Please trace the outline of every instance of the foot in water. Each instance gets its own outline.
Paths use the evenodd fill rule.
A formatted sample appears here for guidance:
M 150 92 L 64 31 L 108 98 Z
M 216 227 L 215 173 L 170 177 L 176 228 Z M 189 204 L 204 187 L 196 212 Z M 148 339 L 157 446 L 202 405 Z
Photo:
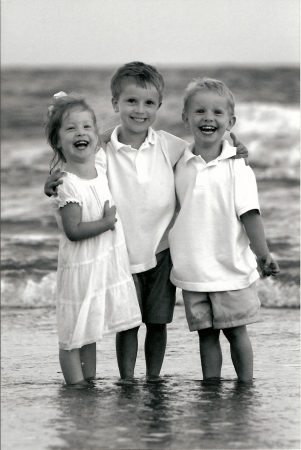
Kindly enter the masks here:
M 146 383 L 153 384 L 163 383 L 165 381 L 162 377 L 158 376 L 147 376 L 146 379 Z
M 85 380 L 81 380 L 73 384 L 66 384 L 65 387 L 68 388 L 76 388 L 74 389 L 89 388 L 94 387 L 95 384 L 93 382 L 89 382 Z
M 132 377 L 128 377 L 130 378 L 120 378 L 116 383 L 116 385 L 121 386 L 131 386 L 135 384 L 136 384 L 136 380 Z

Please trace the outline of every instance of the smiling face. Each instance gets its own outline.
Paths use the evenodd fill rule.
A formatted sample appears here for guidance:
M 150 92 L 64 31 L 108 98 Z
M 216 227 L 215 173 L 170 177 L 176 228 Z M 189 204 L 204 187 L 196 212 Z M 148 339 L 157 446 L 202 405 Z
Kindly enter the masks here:
M 159 99 L 159 93 L 153 84 L 147 84 L 147 88 L 140 87 L 140 86 L 129 80 L 125 85 L 118 99 L 113 98 L 112 101 L 113 107 L 115 112 L 120 114 L 121 122 L 122 120 L 123 133 L 128 136 L 135 134 L 145 138 L 149 127 L 152 126 L 155 121 L 157 111 L 160 106 Z
M 202 147 L 209 147 L 215 145 L 219 145 L 225 132 L 233 127 L 235 123 L 235 117 L 230 114 L 229 107 L 229 101 L 227 97 L 223 96 L 216 92 L 208 90 L 200 90 L 193 94 L 190 98 L 186 109 L 182 116 L 184 122 L 191 130 L 195 139 L 196 145 L 200 145 Z
M 92 114 L 89 110 L 84 110 L 78 107 L 74 107 L 64 113 L 60 130 L 59 131 L 59 137 L 58 146 L 61 147 L 67 163 L 75 162 L 78 163 L 84 163 L 93 158 L 97 147 L 98 139 Z

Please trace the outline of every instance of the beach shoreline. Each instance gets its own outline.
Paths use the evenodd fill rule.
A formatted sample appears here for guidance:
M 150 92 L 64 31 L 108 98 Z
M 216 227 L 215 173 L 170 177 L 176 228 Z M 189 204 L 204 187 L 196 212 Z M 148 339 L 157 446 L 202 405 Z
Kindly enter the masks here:
M 249 326 L 249 334 L 253 344 L 255 365 L 253 385 L 245 388 L 237 387 L 235 374 L 230 358 L 227 342 L 221 338 L 224 357 L 222 376 L 224 381 L 218 386 L 203 386 L 196 333 L 188 333 L 183 305 L 176 305 L 174 321 L 168 327 L 168 345 L 162 373 L 165 382 L 160 386 L 148 386 L 145 382 L 145 375 L 143 351 L 144 325 L 139 332 L 139 348 L 136 372 L 137 384 L 129 389 L 116 385 L 118 374 L 113 335 L 107 336 L 98 346 L 97 380 L 95 389 L 81 392 L 64 388 L 57 355 L 58 351 L 54 308 L 42 308 L 30 309 L 14 308 L 2 309 L 2 445 L 4 450 L 25 450 L 35 448 L 38 441 L 39 450 L 50 449 L 165 449 L 179 450 L 202 449 L 261 449 L 270 448 L 287 450 L 299 448 L 299 387 L 300 383 L 299 360 L 299 309 L 261 308 L 261 322 Z

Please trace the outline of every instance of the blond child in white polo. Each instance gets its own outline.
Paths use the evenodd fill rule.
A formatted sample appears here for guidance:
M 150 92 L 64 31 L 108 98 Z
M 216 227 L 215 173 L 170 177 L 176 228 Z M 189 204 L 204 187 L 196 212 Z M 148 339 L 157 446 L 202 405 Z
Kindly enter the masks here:
M 173 266 L 170 279 L 176 286 L 182 289 L 187 319 L 190 331 L 198 331 L 200 343 L 200 353 L 204 380 L 221 378 L 222 357 L 219 337 L 221 329 L 230 343 L 232 359 L 239 381 L 249 381 L 253 380 L 253 352 L 246 325 L 257 321 L 260 305 L 254 285 L 259 276 L 257 269 L 257 264 L 265 276 L 270 275 L 275 276 L 279 271 L 278 265 L 269 253 L 260 214 L 255 176 L 251 168 L 241 160 L 231 158 L 235 153 L 235 149 L 222 139 L 226 131 L 230 131 L 235 123 L 233 94 L 221 81 L 206 78 L 201 80 L 196 80 L 187 86 L 182 117 L 186 127 L 191 129 L 195 142 L 188 146 L 176 166 L 175 175 L 176 191 L 181 208 L 175 224 L 169 234 L 170 247 Z

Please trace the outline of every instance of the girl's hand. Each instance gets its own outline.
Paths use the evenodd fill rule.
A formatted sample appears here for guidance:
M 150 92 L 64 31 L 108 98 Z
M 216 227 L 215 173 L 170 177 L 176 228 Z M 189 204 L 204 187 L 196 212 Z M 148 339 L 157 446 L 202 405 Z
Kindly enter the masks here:
M 230 136 L 233 142 L 233 146 L 237 148 L 237 152 L 235 156 L 232 157 L 232 159 L 238 159 L 243 158 L 245 159 L 245 163 L 247 166 L 249 165 L 248 156 L 249 153 L 247 149 L 236 137 L 234 133 L 230 133 Z
M 113 225 L 117 222 L 116 213 L 116 207 L 114 204 L 111 208 L 109 205 L 109 200 L 107 200 L 104 205 L 104 217 L 108 219 L 109 223 L 113 224 L 112 225 L 112 228 L 110 228 L 112 231 L 115 230 L 115 226 Z
M 44 192 L 47 196 L 51 197 L 51 196 L 56 194 L 56 188 L 58 185 L 63 183 L 63 181 L 61 177 L 63 176 L 63 171 L 62 173 L 58 167 L 49 177 L 48 177 L 44 186 Z

